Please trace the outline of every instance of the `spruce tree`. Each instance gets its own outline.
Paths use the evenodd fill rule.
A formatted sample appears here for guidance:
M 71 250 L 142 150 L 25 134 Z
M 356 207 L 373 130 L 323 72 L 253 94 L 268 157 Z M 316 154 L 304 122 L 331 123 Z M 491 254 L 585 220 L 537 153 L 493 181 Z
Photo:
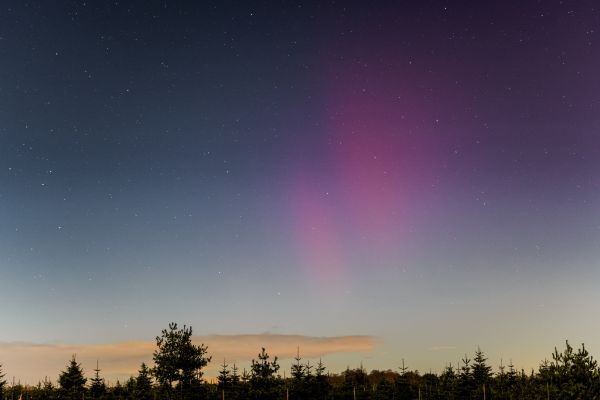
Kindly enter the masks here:
M 511 359 L 508 366 L 508 370 L 506 374 L 506 389 L 509 396 L 510 397 L 514 397 L 513 394 L 515 394 L 518 381 L 518 374 L 513 364 L 512 359 Z
M 249 372 L 244 368 L 242 372 L 242 374 L 240 378 L 242 383 L 247 384 L 249 383 L 251 377 Z
M 343 374 L 343 381 L 341 389 L 344 397 L 348 397 L 353 398 L 356 392 L 356 399 L 363 399 L 367 397 L 368 377 L 361 363 L 360 368 L 355 369 L 351 369 L 347 367 Z
M 504 398 L 505 390 L 506 373 L 505 371 L 506 367 L 503 365 L 503 361 L 501 358 L 500 363 L 500 364 L 498 368 L 498 372 L 495 377 L 495 390 L 499 393 L 501 398 Z
M 234 363 L 232 368 L 231 379 L 232 385 L 238 385 L 240 381 L 240 377 L 238 374 L 238 369 L 235 363 Z
M 46 377 L 45 377 L 40 390 L 40 397 L 45 400 L 50 400 L 54 398 L 55 396 L 55 389 L 51 381 Z
M 73 355 L 65 371 L 61 372 L 59 376 L 59 381 L 60 389 L 65 398 L 75 400 L 79 400 L 85 391 L 85 384 L 87 380 L 84 376 L 81 366 L 77 363 L 75 354 Z
M 314 389 L 312 394 L 314 399 L 322 399 L 326 398 L 330 390 L 330 385 L 328 377 L 326 374 L 326 369 L 320 358 L 315 370 L 315 376 L 314 383 L 313 387 Z
M 231 371 L 228 369 L 228 365 L 226 364 L 226 360 L 224 359 L 220 369 L 218 377 L 217 377 L 219 393 L 225 390 L 230 388 L 232 381 Z
M 244 398 L 242 391 L 242 386 L 240 382 L 240 376 L 238 372 L 238 368 L 234 362 L 231 371 L 230 379 L 231 385 L 230 394 L 228 398 L 232 400 L 235 400 L 239 398 Z
M 485 358 L 484 354 L 479 347 L 478 347 L 473 360 L 472 369 L 471 376 L 472 374 L 474 389 L 475 387 L 475 398 L 482 398 L 483 391 L 485 390 L 489 398 L 489 383 L 492 377 L 492 367 L 486 364 L 487 358 Z
M 461 360 L 462 364 L 460 368 L 459 377 L 459 398 L 470 398 L 472 393 L 474 390 L 473 381 L 473 377 L 471 369 L 471 360 L 465 353 L 465 357 Z
M 301 362 L 302 360 L 299 353 L 299 348 L 297 348 L 297 354 L 294 359 L 296 363 L 292 364 L 291 371 L 292 383 L 291 387 L 290 396 L 293 399 L 303 399 L 307 397 L 305 392 L 306 386 L 305 377 L 306 379 L 305 370 L 305 366 Z
M 152 399 L 152 383 L 151 372 L 144 362 L 142 363 L 138 372 L 138 375 L 135 380 L 134 396 L 133 396 L 135 400 L 148 400 Z
M 237 393 L 238 397 L 245 400 L 249 398 L 250 386 L 251 374 L 244 368 L 240 377 L 240 383 L 238 387 Z
M 121 381 L 117 380 L 115 385 L 112 389 L 112 395 L 113 399 L 118 400 L 123 400 L 125 396 L 125 390 L 123 386 L 120 382 Z
M 386 400 L 393 399 L 395 395 L 394 391 L 395 389 L 393 384 L 386 378 L 384 374 L 382 374 L 379 381 L 376 385 L 376 389 L 372 397 L 373 400 Z
M 297 348 L 297 354 L 295 358 L 294 357 L 295 362 L 292 366 L 291 369 L 291 375 L 295 382 L 299 382 L 303 379 L 304 375 L 304 367 L 301 363 L 301 358 L 299 352 L 299 348 Z
M 99 399 L 103 398 L 106 392 L 106 386 L 103 378 L 100 377 L 100 370 L 98 366 L 98 362 L 95 370 L 94 368 L 94 377 L 90 379 L 91 383 L 90 389 L 90 393 L 93 399 Z
M 306 364 L 304 364 L 304 377 L 307 382 L 311 381 L 313 377 L 312 371 L 313 367 L 310 363 L 310 360 L 307 360 Z
M 415 397 L 414 391 L 408 380 L 409 368 L 405 364 L 404 358 L 402 361 L 402 366 L 398 368 L 400 369 L 400 374 L 395 383 L 396 387 L 401 398 L 411 398 Z
M 457 397 L 457 376 L 455 370 L 450 363 L 444 370 L 440 376 L 440 380 L 441 390 L 443 394 L 445 399 L 452 400 Z
M 431 372 L 422 375 L 421 379 L 422 387 L 422 392 L 423 398 L 428 399 L 433 398 L 434 394 L 438 394 L 439 384 L 439 377 Z
M 135 391 L 136 383 L 136 379 L 132 376 L 130 376 L 125 383 L 125 397 L 129 400 L 133 399 Z

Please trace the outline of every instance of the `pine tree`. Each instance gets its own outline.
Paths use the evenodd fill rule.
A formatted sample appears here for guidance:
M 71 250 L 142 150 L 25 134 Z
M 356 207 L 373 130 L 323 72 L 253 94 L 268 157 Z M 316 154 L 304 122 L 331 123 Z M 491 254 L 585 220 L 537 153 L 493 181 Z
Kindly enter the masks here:
M 177 383 L 179 387 L 178 394 L 182 397 L 186 397 L 192 393 L 192 387 L 198 387 L 202 380 L 202 370 L 210 361 L 212 357 L 206 356 L 207 351 L 207 347 L 203 345 L 194 345 L 191 340 L 192 334 L 192 327 L 185 327 L 178 329 L 177 323 L 170 323 L 168 329 L 163 330 L 161 336 L 156 336 L 156 342 L 158 349 L 154 351 L 153 358 L 155 365 L 152 372 L 169 398 L 174 394 L 173 387 L 173 383 Z
M 64 395 L 66 397 L 73 400 L 79 400 L 85 391 L 85 384 L 87 380 L 84 376 L 81 366 L 77 362 L 74 354 L 66 370 L 59 375 L 59 382 L 60 388 Z
M 277 361 L 277 357 L 274 357 L 273 361 L 269 361 L 270 356 L 266 352 L 264 347 L 258 355 L 258 361 L 252 359 L 250 381 L 250 392 L 251 398 L 265 400 L 275 399 L 278 397 L 280 389 L 280 380 L 276 374 L 280 367 Z
M 582 343 L 581 348 L 579 348 L 573 357 L 573 365 L 570 378 L 573 387 L 573 392 L 577 396 L 583 398 L 592 398 L 592 395 L 600 393 L 600 373 L 597 362 L 589 353 L 586 349 L 584 344 Z
M 135 400 L 148 400 L 152 399 L 152 383 L 151 372 L 144 362 L 142 363 L 138 372 L 138 375 L 135 380 L 134 396 L 133 396 Z
M 600 374 L 597 363 L 584 347 L 583 343 L 581 348 L 575 353 L 571 345 L 566 341 L 566 347 L 564 352 L 559 353 L 556 348 L 552 356 L 554 360 L 544 368 L 540 367 L 540 374 L 544 374 L 549 379 L 559 398 L 565 397 L 578 398 L 587 398 L 600 391 Z
M 102 399 L 106 392 L 106 386 L 103 378 L 100 378 L 99 372 L 101 371 L 98 366 L 98 362 L 95 370 L 94 368 L 94 377 L 90 379 L 91 383 L 90 389 L 90 393 L 93 399 Z

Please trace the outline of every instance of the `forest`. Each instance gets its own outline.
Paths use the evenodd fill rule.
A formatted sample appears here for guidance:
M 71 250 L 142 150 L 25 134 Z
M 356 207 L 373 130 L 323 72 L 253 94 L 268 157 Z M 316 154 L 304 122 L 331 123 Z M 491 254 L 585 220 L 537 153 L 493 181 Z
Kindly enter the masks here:
M 235 364 L 221 363 L 218 378 L 211 383 L 203 379 L 203 370 L 212 359 L 206 346 L 192 344 L 192 328 L 171 323 L 156 339 L 156 349 L 153 354 L 154 367 L 141 364 L 137 374 L 126 381 L 107 385 L 98 366 L 91 377 L 86 377 L 74 354 L 55 382 L 46 379 L 33 387 L 7 382 L 6 373 L 0 363 L 0 399 L 9 400 L 162 400 L 202 400 L 249 399 L 253 400 L 328 399 L 332 400 L 427 399 L 600 399 L 600 368 L 583 344 L 576 350 L 566 341 L 564 350 L 554 349 L 550 359 L 543 360 L 536 371 L 516 370 L 512 363 L 494 368 L 488 363 L 483 351 L 477 348 L 472 357 L 465 355 L 457 369 L 450 364 L 439 374 L 411 370 L 401 361 L 397 371 L 388 370 L 367 372 L 363 368 L 347 369 L 340 373 L 329 373 L 321 361 L 315 364 L 303 360 L 298 352 L 289 372 L 282 371 L 277 357 L 269 355 L 266 349 L 262 348 L 248 370 L 240 371 Z

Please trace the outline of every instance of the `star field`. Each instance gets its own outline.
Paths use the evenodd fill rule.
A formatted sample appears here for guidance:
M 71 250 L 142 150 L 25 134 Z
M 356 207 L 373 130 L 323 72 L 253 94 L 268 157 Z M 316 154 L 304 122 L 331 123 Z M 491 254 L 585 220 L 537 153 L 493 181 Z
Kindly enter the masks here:
M 69 1 L 60 3 L 4 1 L 0 9 L 0 302 L 3 306 L 0 341 L 95 343 L 153 338 L 171 320 L 192 325 L 199 334 L 283 333 L 320 336 L 371 335 L 381 340 L 369 358 L 373 368 L 396 368 L 401 357 L 423 370 L 437 368 L 480 345 L 493 360 L 512 357 L 517 365 L 531 366 L 565 338 L 597 348 L 598 322 L 588 318 L 598 300 L 600 220 L 600 101 L 599 10 L 593 2 L 560 1 L 505 3 L 423 1 L 367 3 L 355 2 L 225 2 Z

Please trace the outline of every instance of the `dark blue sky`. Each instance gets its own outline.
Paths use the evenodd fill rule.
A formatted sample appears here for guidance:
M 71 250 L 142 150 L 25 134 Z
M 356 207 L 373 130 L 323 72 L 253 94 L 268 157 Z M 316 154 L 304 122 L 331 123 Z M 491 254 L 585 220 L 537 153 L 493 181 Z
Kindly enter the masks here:
M 320 336 L 365 334 L 379 338 L 377 347 L 368 355 L 373 368 L 395 368 L 402 356 L 421 369 L 437 368 L 480 345 L 495 360 L 513 358 L 516 365 L 532 366 L 567 337 L 599 349 L 598 324 L 589 317 L 598 303 L 600 219 L 600 97 L 599 10 L 593 1 L 455 2 L 248 2 L 98 1 L 38 2 L 4 1 L 0 8 L 0 302 L 3 306 L 0 341 L 99 343 L 151 339 L 172 320 L 193 325 L 198 334 L 284 333 Z M 361 361 L 357 355 L 341 359 L 340 366 Z

